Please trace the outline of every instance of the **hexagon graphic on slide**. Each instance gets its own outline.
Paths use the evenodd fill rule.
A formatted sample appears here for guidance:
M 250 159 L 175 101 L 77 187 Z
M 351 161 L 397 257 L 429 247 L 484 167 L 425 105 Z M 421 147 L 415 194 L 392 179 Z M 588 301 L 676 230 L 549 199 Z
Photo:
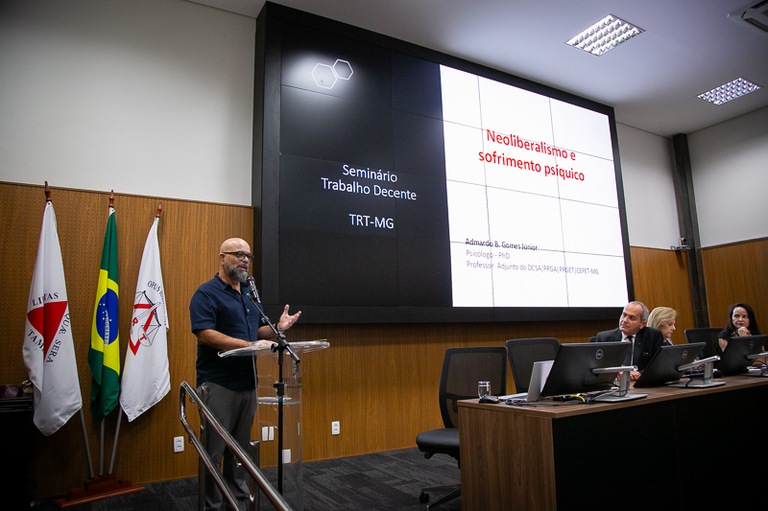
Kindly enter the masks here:
M 339 79 L 347 81 L 351 78 L 354 73 L 351 65 L 347 60 L 337 59 L 332 68 L 336 77 Z
M 328 89 L 332 89 L 338 80 L 343 80 L 348 81 L 354 73 L 351 65 L 347 60 L 337 59 L 332 66 L 321 63 L 317 63 L 312 72 L 313 79 L 318 87 Z

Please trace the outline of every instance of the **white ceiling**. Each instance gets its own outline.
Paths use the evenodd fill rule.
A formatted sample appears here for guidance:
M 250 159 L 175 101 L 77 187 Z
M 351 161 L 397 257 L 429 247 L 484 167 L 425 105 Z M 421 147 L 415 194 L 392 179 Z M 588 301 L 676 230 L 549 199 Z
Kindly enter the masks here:
M 462 58 L 614 107 L 617 122 L 663 136 L 693 132 L 768 106 L 768 34 L 730 20 L 726 14 L 748 4 L 747 0 L 388 0 L 277 0 L 276 3 L 329 18 Z M 612 14 L 642 28 L 645 32 L 599 58 L 566 45 L 565 41 L 608 14 Z M 719 107 L 697 98 L 698 94 L 742 76 L 764 88 Z M 199 3 L 254 17 L 261 11 L 265 0 L 191 0 Z

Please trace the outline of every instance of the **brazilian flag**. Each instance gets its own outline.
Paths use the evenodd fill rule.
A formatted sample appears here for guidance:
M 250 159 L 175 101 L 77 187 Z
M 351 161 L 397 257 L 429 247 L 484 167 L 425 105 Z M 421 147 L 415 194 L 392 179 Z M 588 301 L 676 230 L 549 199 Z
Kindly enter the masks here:
M 115 408 L 118 402 L 119 392 L 120 358 L 118 328 L 118 255 L 116 222 L 114 208 L 110 207 L 102 254 L 91 333 L 91 341 L 88 358 L 89 365 L 92 373 L 91 410 L 93 418 L 99 422 Z

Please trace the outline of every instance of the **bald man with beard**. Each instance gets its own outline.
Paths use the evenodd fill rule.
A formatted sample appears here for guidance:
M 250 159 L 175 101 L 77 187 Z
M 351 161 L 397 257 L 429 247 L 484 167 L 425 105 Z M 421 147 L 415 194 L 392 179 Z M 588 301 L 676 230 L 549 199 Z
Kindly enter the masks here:
M 205 397 L 207 405 L 220 423 L 245 450 L 249 445 L 251 429 L 256 409 L 256 375 L 252 357 L 219 357 L 218 352 L 257 345 L 271 348 L 275 334 L 260 312 L 261 304 L 253 302 L 248 295 L 247 279 L 253 257 L 248 242 L 239 238 L 230 238 L 222 243 L 218 256 L 218 272 L 208 281 L 199 286 L 189 304 L 192 331 L 197 339 L 196 382 L 198 392 Z M 216 466 L 221 468 L 223 476 L 243 511 L 248 505 L 250 476 L 228 449 L 220 435 L 214 432 L 206 436 L 205 447 Z M 206 469 L 205 474 L 205 510 L 215 511 L 226 509 L 227 505 L 213 478 Z M 276 327 L 281 332 L 290 329 L 300 317 L 301 311 L 291 314 L 286 304 Z

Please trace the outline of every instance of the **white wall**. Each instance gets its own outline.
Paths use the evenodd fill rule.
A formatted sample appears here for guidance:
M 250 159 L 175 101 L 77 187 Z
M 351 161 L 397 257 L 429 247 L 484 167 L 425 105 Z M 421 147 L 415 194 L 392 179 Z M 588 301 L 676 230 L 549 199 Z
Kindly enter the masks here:
M 739 241 L 768 237 L 768 107 L 689 135 L 688 139 L 702 247 L 719 245 Z
M 22 0 L 0 0 L 0 180 L 62 187 L 136 194 L 250 205 L 255 20 L 181 0 Z

